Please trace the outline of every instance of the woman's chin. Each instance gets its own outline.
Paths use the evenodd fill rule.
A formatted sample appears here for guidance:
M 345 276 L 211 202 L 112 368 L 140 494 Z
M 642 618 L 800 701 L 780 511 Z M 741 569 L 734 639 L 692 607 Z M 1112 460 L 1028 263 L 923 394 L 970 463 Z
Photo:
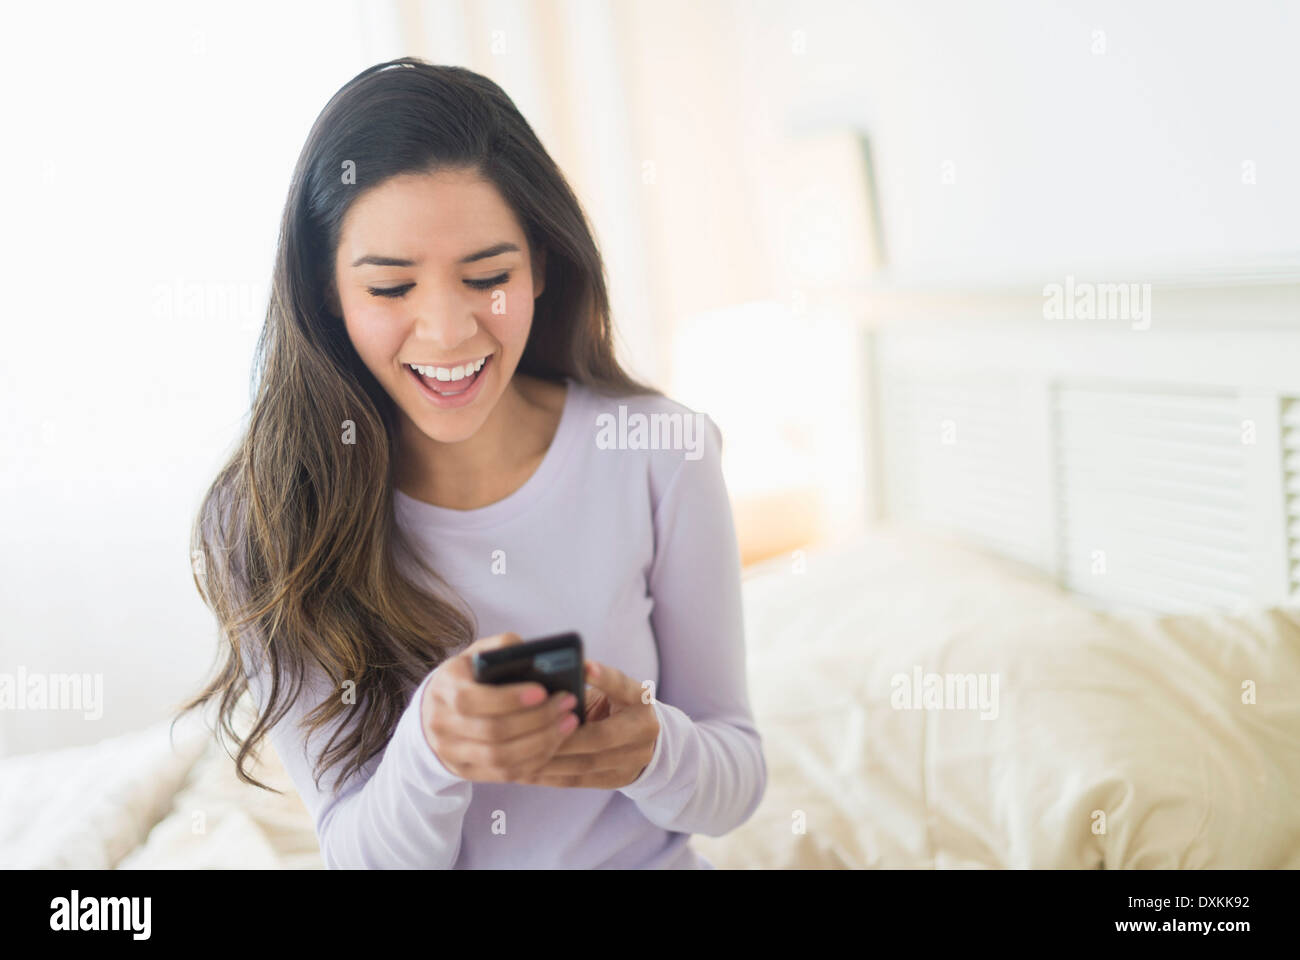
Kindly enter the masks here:
M 464 409 L 430 414 L 427 410 L 414 417 L 408 416 L 416 427 L 425 437 L 438 443 L 450 444 L 462 442 L 472 437 L 479 429 L 487 416 L 475 410 Z

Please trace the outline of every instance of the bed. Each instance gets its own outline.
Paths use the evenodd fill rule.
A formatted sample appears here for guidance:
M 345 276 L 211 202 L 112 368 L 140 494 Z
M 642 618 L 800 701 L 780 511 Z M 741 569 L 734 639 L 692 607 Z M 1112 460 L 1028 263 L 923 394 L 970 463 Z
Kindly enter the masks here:
M 1300 611 L 1266 607 L 1232 614 L 1122 615 L 1096 610 L 1032 567 L 988 555 L 953 539 L 887 527 L 747 570 L 744 587 L 751 694 L 769 765 L 769 786 L 757 814 L 727 837 L 694 837 L 692 844 L 721 868 L 1006 868 L 1300 867 L 1300 700 Z M 311 821 L 269 745 L 256 774 L 286 792 L 277 796 L 239 782 L 230 759 L 197 725 L 186 724 L 170 742 L 166 725 L 89 747 L 0 761 L 7 825 L 39 826 L 0 840 L 10 866 L 119 868 L 323 868 Z M 927 675 L 997 677 L 983 697 L 929 709 L 908 708 L 898 698 Z M 47 798 L 89 795 L 74 784 L 102 783 L 91 815 L 68 816 Z

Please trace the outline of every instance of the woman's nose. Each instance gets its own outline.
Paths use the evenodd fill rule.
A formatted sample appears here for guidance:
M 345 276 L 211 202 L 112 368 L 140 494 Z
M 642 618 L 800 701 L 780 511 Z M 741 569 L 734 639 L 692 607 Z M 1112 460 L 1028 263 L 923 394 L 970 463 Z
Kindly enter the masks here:
M 428 342 L 440 350 L 451 350 L 475 335 L 479 327 L 469 299 L 453 291 L 434 291 L 415 302 L 414 335 L 419 339 Z

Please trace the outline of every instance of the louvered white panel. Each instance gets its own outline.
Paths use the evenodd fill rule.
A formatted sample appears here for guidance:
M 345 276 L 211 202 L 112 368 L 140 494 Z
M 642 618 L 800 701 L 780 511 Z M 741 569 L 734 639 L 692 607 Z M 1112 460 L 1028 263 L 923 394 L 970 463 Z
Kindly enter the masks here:
M 1050 505 L 1047 464 L 1048 445 L 1043 382 L 991 376 L 936 379 L 885 370 L 881 380 L 881 420 L 886 510 L 891 517 L 968 539 L 1002 555 L 1043 568 L 1051 568 Z
M 1253 419 L 1251 403 L 1232 393 L 1151 391 L 1133 387 L 1098 387 L 1065 383 L 1054 391 L 1056 460 L 1062 581 L 1072 590 L 1120 605 L 1175 612 L 1244 606 L 1266 591 L 1260 564 L 1261 499 L 1255 495 L 1260 460 L 1256 454 L 1256 429 L 1269 429 Z
M 1288 568 L 1287 585 L 1290 602 L 1300 603 L 1300 397 L 1288 397 L 1283 400 L 1281 419 L 1281 429 L 1286 525 Z

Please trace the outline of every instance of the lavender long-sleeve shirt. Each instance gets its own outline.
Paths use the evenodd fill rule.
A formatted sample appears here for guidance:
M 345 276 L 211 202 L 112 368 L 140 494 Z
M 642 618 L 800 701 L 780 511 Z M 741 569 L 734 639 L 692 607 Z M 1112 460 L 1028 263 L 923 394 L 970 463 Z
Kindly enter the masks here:
M 420 704 L 429 676 L 418 685 L 386 749 L 336 791 L 338 766 L 326 771 L 318 791 L 310 772 L 328 734 L 322 729 L 305 742 L 298 722 L 325 697 L 340 695 L 315 675 L 269 737 L 313 818 L 327 868 L 711 868 L 687 843 L 691 833 L 720 836 L 742 824 L 757 808 L 766 787 L 766 763 L 747 697 L 739 560 L 731 510 L 721 471 L 721 434 L 712 420 L 662 396 L 607 398 L 570 379 L 562 419 L 541 465 L 518 491 L 487 507 L 466 511 L 437 507 L 396 492 L 396 518 L 430 562 L 476 613 L 480 637 L 511 631 L 527 639 L 575 629 L 583 636 L 585 657 L 611 665 L 638 681 L 653 680 L 660 731 L 650 763 L 636 780 L 618 789 L 570 788 L 468 781 L 446 770 L 420 729 Z M 253 696 L 263 704 L 265 674 L 251 674 Z

